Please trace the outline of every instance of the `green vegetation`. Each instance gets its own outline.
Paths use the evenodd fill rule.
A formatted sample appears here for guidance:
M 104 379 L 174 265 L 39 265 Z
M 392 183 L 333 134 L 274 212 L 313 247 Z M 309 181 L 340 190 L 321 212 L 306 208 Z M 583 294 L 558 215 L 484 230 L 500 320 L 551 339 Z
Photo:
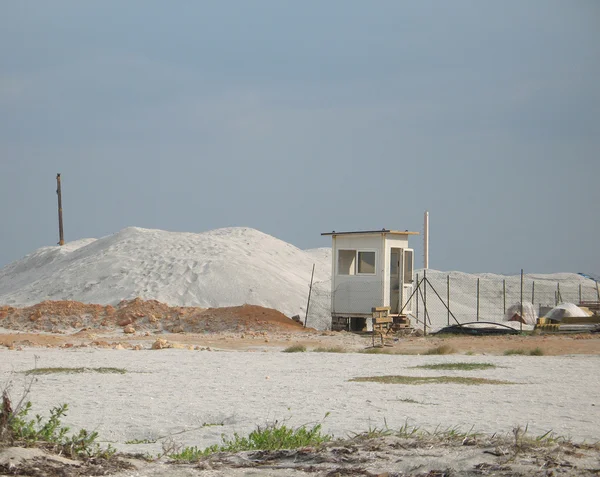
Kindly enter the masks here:
M 436 370 L 464 370 L 462 371 L 480 370 L 496 368 L 497 366 L 493 364 L 489 363 L 477 363 L 459 362 L 454 363 L 447 363 L 431 364 L 415 366 L 413 368 L 427 369 Z
M 347 351 L 346 349 L 340 346 L 335 346 L 333 347 L 318 347 L 312 350 L 313 352 L 328 353 L 346 353 Z
M 309 428 L 303 426 L 296 428 L 292 428 L 276 423 L 265 427 L 259 427 L 245 438 L 234 432 L 233 438 L 222 437 L 222 443 L 203 449 L 195 447 L 188 447 L 179 452 L 170 454 L 169 457 L 177 460 L 194 461 L 217 452 L 237 452 L 251 450 L 269 450 L 292 449 L 309 446 L 317 446 L 331 440 L 333 436 L 321 433 L 321 423 Z
M 134 439 L 126 441 L 125 440 L 125 444 L 131 445 L 129 444 L 153 444 L 157 442 L 157 440 L 155 439 L 145 438 L 147 439 Z
M 37 375 L 58 374 L 63 373 L 67 374 L 80 373 L 88 373 L 92 372 L 104 374 L 108 374 L 112 373 L 117 374 L 125 374 L 126 370 L 122 368 L 106 367 L 91 368 L 83 367 L 76 368 L 62 367 L 53 367 L 49 368 L 36 368 L 28 370 L 24 372 L 27 375 Z
M 302 345 L 294 345 L 284 349 L 283 352 L 287 353 L 306 352 L 307 350 L 306 346 Z
M 506 356 L 515 355 L 521 355 L 540 356 L 544 355 L 544 351 L 541 348 L 537 347 L 529 351 L 527 351 L 523 349 L 513 349 L 505 350 L 503 354 Z
M 350 379 L 351 382 L 375 382 L 389 384 L 409 384 L 413 385 L 422 384 L 461 384 L 468 385 L 491 384 L 499 385 L 500 384 L 517 384 L 508 381 L 494 380 L 483 378 L 461 377 L 440 376 L 430 377 L 406 376 L 383 376 L 361 377 Z
M 64 404 L 51 409 L 49 418 L 45 421 L 40 415 L 36 415 L 34 419 L 27 419 L 32 406 L 31 402 L 27 402 L 19 409 L 13 411 L 11 402 L 6 391 L 4 392 L 2 402 L 0 406 L 0 442 L 7 442 L 13 445 L 36 446 L 42 445 L 55 451 L 73 458 L 82 457 L 101 457 L 108 458 L 114 454 L 114 450 L 110 446 L 105 451 L 95 442 L 98 435 L 97 432 L 90 432 L 83 428 L 77 433 L 69 436 L 69 427 L 63 426 L 60 419 L 65 416 L 69 405 Z
M 423 353 L 425 355 L 443 355 L 452 354 L 456 352 L 456 350 L 450 346 L 448 345 L 441 345 L 434 348 L 432 348 Z

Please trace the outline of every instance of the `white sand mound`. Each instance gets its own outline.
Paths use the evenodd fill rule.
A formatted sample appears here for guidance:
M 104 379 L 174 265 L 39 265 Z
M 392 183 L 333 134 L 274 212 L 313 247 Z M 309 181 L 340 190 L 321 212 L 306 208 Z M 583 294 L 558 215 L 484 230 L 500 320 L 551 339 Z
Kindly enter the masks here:
M 202 233 L 179 233 L 130 227 L 110 236 L 99 239 L 87 239 L 69 243 L 62 247 L 55 246 L 42 248 L 0 270 L 0 304 L 27 306 L 46 300 L 74 300 L 87 303 L 116 304 L 121 300 L 135 298 L 154 299 L 173 306 L 219 307 L 241 305 L 245 303 L 274 308 L 289 316 L 297 314 L 304 316 L 312 266 L 316 263 L 315 280 L 329 281 L 331 265 L 328 257 L 324 262 L 320 259 L 328 254 L 306 252 L 266 234 L 250 228 L 225 228 Z
M 546 317 L 552 320 L 559 321 L 566 317 L 586 317 L 591 315 L 586 312 L 576 305 L 572 303 L 561 303 L 546 314 Z

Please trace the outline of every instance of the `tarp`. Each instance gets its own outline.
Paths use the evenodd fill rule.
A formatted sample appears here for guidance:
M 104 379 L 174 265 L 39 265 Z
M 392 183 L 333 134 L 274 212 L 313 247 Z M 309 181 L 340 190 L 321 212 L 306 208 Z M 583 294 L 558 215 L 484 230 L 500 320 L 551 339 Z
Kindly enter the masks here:
M 556 321 L 561 321 L 565 317 L 586 317 L 591 315 L 572 303 L 562 303 L 555 307 L 546 314 L 546 318 Z
M 505 314 L 505 321 L 519 321 L 525 324 L 534 325 L 537 323 L 538 313 L 535 307 L 532 303 L 524 302 L 522 309 L 522 316 L 521 313 L 521 303 L 519 302 L 514 304 L 508 308 Z

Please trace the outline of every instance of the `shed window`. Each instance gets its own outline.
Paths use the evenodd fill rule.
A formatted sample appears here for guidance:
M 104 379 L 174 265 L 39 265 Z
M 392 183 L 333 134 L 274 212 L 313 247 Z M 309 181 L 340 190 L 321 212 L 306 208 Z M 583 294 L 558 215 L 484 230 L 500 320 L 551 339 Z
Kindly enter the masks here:
M 356 250 L 338 250 L 338 275 L 355 275 L 355 266 Z
M 358 274 L 375 274 L 375 251 L 358 251 Z
M 337 275 L 375 274 L 376 252 L 372 251 L 342 250 L 338 250 Z

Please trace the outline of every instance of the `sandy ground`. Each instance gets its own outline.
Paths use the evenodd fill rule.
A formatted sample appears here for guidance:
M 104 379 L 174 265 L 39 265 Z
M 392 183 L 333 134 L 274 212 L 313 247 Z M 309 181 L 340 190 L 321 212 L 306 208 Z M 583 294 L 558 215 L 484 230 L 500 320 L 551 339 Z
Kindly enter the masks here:
M 62 349 L 18 345 L 12 349 L 0 349 L 0 383 L 11 383 L 12 394 L 18 395 L 28 381 L 22 372 L 37 367 L 117 367 L 126 369 L 126 374 L 100 374 L 96 373 L 40 375 L 36 378 L 29 397 L 36 412 L 44 414 L 53 406 L 68 402 L 70 410 L 65 422 L 72 427 L 97 430 L 104 445 L 110 443 L 121 452 L 159 454 L 165 442 L 201 447 L 220 442 L 221 435 L 245 434 L 265 423 L 279 421 L 294 426 L 322 422 L 324 431 L 343 438 L 375 428 L 397 429 L 406 424 L 430 431 L 455 427 L 462 430 L 510 436 L 516 427 L 528 428 L 528 435 L 535 436 L 551 431 L 579 442 L 597 442 L 600 423 L 600 391 L 598 338 L 576 339 L 572 336 L 489 338 L 408 338 L 397 341 L 390 350 L 414 352 L 449 341 L 460 353 L 440 356 L 343 353 L 282 353 L 283 346 L 304 341 L 309 347 L 346 345 L 364 348 L 370 344 L 369 338 L 343 333 L 315 333 L 297 336 L 286 334 L 243 339 L 228 335 L 198 337 L 178 334 L 180 343 L 192 342 L 197 349 L 149 349 L 152 341 L 145 337 L 142 350 L 112 349 L 85 346 Z M 473 376 L 510 381 L 515 384 L 470 386 L 451 384 L 404 385 L 350 382 L 351 377 L 390 375 L 420 376 Z M 430 457 L 414 460 L 411 473 L 395 475 L 423 475 L 443 465 L 457 465 L 459 454 L 475 453 L 464 461 L 466 467 L 484 463 L 482 448 L 443 446 Z M 302 475 L 303 469 L 293 469 L 287 474 L 265 467 L 234 471 L 235 466 L 226 459 L 208 468 L 177 467 L 178 475 Z M 433 371 L 413 368 L 417 365 L 458 361 L 493 363 L 497 368 L 484 371 Z M 561 350 L 572 352 L 561 356 L 501 356 L 500 350 L 539 346 L 556 354 Z M 373 472 L 399 471 L 401 466 L 361 449 Z M 137 469 L 119 475 L 175 475 L 162 464 L 139 464 Z M 486 354 L 463 355 L 485 344 Z M 592 353 L 572 354 L 577 346 Z M 379 443 L 378 447 L 393 449 L 389 444 Z M 412 453 L 428 455 L 423 448 Z M 75 338 L 60 336 L 69 342 Z

